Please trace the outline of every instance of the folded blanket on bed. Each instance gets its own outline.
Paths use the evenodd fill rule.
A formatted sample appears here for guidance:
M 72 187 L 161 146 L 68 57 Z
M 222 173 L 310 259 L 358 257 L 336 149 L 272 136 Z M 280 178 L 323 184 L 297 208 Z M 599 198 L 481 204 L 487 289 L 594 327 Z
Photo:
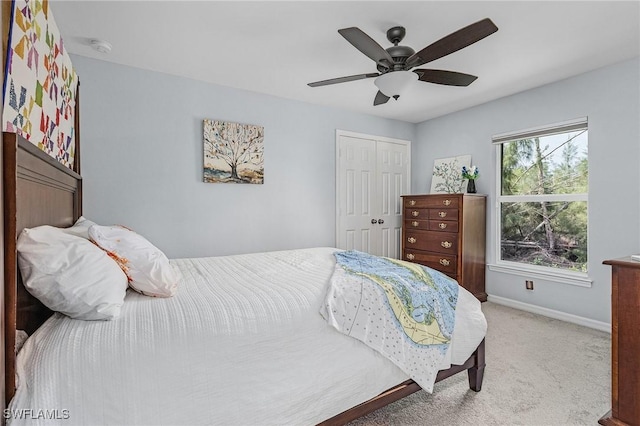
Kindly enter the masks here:
M 421 265 L 388 258 L 379 257 L 356 251 L 335 252 L 337 262 L 321 313 L 328 322 L 339 331 L 363 342 L 389 359 L 407 374 L 426 391 L 432 392 L 439 367 L 448 350 L 455 323 L 455 312 L 458 296 L 458 285 L 456 281 L 437 271 Z

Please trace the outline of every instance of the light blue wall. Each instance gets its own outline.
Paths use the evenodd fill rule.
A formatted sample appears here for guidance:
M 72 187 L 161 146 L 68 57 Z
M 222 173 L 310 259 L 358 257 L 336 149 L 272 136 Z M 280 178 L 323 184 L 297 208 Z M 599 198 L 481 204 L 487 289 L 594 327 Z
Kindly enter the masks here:
M 491 144 L 491 137 L 496 134 L 560 122 L 584 116 L 588 116 L 589 136 L 589 274 L 593 281 L 591 289 L 535 279 L 535 291 L 525 291 L 525 277 L 502 273 L 487 271 L 487 290 L 489 294 L 568 313 L 606 323 L 610 322 L 610 267 L 602 265 L 603 260 L 640 252 L 640 68 L 637 59 L 597 70 L 422 123 L 417 126 L 416 142 L 412 146 L 412 189 L 419 192 L 429 192 L 433 159 L 465 154 L 472 154 L 472 163 L 479 166 L 482 173 L 477 183 L 478 192 L 489 194 L 488 213 L 488 262 L 495 262 L 496 245 L 494 236 L 496 169 L 495 149 Z
M 172 257 L 193 257 L 319 246 L 335 246 L 335 129 L 413 140 L 416 125 L 308 104 L 128 67 L 73 55 L 72 59 L 81 80 L 81 161 L 84 180 L 84 214 L 96 222 L 105 224 L 120 223 L 135 229 Z M 203 155 L 202 122 L 206 117 L 265 126 L 265 185 L 207 184 L 202 182 Z

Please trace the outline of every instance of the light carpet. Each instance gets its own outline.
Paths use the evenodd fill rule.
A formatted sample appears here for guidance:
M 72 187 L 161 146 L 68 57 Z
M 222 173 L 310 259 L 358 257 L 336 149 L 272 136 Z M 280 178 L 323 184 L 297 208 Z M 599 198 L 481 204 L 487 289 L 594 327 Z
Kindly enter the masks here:
M 611 336 L 607 333 L 491 303 L 486 301 L 482 306 L 488 322 L 488 331 L 486 339 L 486 366 L 482 391 L 477 394 L 468 388 L 467 374 L 462 373 L 436 384 L 433 394 L 420 391 L 351 423 L 357 425 L 597 425 L 597 420 L 610 409 L 610 354 Z

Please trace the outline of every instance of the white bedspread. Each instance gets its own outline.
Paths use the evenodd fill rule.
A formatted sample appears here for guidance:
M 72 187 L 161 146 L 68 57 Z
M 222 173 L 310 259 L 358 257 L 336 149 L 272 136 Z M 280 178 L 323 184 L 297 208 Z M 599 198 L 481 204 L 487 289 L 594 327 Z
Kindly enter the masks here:
M 60 314 L 53 315 L 25 344 L 18 357 L 18 390 L 9 408 L 25 414 L 24 410 L 50 410 L 67 411 L 69 419 L 30 421 L 45 424 L 216 424 L 225 425 L 314 424 L 354 406 L 407 379 L 406 375 L 385 358 L 363 344 L 334 330 L 318 313 L 335 265 L 334 248 L 319 248 L 212 258 L 174 260 L 184 278 L 175 297 L 167 299 L 148 298 L 132 291 L 128 294 L 119 319 L 108 322 L 72 320 Z M 453 363 L 461 363 L 472 353 L 486 332 L 486 322 L 476 299 L 461 288 L 456 323 L 450 353 Z

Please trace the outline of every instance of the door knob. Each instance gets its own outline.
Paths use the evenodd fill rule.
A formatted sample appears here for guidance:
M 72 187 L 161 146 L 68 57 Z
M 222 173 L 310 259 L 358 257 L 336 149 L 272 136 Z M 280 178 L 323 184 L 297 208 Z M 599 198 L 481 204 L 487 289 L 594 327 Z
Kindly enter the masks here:
M 375 224 L 379 222 L 375 219 L 371 219 L 371 224 Z
M 384 220 L 383 219 L 379 219 L 378 222 L 380 224 L 384 224 Z

